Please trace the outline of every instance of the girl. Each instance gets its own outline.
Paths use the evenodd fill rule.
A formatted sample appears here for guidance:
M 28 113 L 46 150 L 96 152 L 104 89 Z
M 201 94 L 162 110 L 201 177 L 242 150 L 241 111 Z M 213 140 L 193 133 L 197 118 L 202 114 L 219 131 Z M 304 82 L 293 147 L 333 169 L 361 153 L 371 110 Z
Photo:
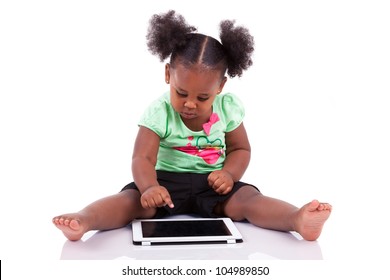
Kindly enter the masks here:
M 170 57 L 169 63 L 165 67 L 165 79 L 171 90 L 150 105 L 139 122 L 139 129 L 134 148 L 132 163 L 133 182 L 123 188 L 121 192 L 94 202 L 78 212 L 54 217 L 53 222 L 69 240 L 79 240 L 88 230 L 105 230 L 123 227 L 136 218 L 153 218 L 176 214 L 197 214 L 204 217 L 228 216 L 235 221 L 247 220 L 258 227 L 282 231 L 297 231 L 305 240 L 316 240 L 320 235 L 323 225 L 331 213 L 331 205 L 314 200 L 300 208 L 294 206 L 286 202 L 263 195 L 256 187 L 240 181 L 249 163 L 250 157 L 250 146 L 243 122 L 244 108 L 236 96 L 230 93 L 220 94 L 227 80 L 226 74 L 230 77 L 240 76 L 252 63 L 251 56 L 254 49 L 253 38 L 245 28 L 235 26 L 233 21 L 221 21 L 220 42 L 214 38 L 195 32 L 195 28 L 187 24 L 182 16 L 170 10 L 167 14 L 154 15 L 151 20 L 147 35 L 147 44 L 152 54 L 159 56 L 161 62 Z

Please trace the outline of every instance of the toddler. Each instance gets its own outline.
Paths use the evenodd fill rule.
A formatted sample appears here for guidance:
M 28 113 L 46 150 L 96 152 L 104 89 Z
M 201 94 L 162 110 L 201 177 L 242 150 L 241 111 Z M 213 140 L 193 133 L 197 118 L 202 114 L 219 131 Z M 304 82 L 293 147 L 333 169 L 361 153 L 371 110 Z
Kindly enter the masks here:
M 240 181 L 250 161 L 251 148 L 243 122 L 244 108 L 238 97 L 230 93 L 221 94 L 228 77 L 239 76 L 252 65 L 251 55 L 254 49 L 254 40 L 245 27 L 235 26 L 234 21 L 225 20 L 220 23 L 220 42 L 212 37 L 197 33 L 195 28 L 187 24 L 184 18 L 174 11 L 152 16 L 147 34 L 147 45 L 152 54 L 157 55 L 161 61 L 170 60 L 165 66 L 165 80 L 169 87 L 169 92 L 165 93 L 148 107 L 139 122 L 139 130 L 135 141 L 132 162 L 133 182 L 127 185 L 118 193 L 91 203 L 79 212 L 61 215 L 54 218 L 53 222 L 69 240 L 79 240 L 89 230 L 106 230 L 124 227 L 136 218 L 156 218 L 177 214 L 197 214 L 203 217 L 229 217 L 235 221 L 246 220 L 259 227 L 281 231 L 297 231 L 305 240 L 315 240 L 320 236 L 323 225 L 331 213 L 332 205 L 314 200 L 299 208 L 286 202 L 263 195 L 254 185 Z

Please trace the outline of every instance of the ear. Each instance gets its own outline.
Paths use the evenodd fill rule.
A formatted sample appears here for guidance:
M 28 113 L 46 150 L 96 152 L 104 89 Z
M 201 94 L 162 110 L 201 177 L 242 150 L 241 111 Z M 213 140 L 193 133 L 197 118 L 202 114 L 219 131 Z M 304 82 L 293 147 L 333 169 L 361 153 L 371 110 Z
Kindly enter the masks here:
M 227 82 L 227 78 L 228 77 L 224 76 L 221 82 L 218 90 L 218 94 L 222 92 L 223 89 L 226 82 Z
M 165 66 L 165 80 L 168 85 L 170 81 L 170 65 L 168 62 Z

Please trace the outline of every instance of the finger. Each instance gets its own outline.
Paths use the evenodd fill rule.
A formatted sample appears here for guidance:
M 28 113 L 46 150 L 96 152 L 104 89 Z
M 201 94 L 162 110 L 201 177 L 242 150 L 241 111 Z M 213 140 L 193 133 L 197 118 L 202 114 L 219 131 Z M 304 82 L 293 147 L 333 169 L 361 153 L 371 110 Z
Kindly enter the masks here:
M 225 189 L 222 194 L 225 195 L 229 193 L 232 189 L 232 187 L 229 187 L 225 188 Z
M 151 208 L 148 201 L 145 199 L 142 201 L 142 207 L 146 209 L 147 209 Z
M 149 207 L 147 203 L 148 202 L 142 199 L 141 201 L 141 205 L 144 209 L 148 209 Z
M 162 207 L 168 204 L 166 203 L 161 195 L 161 194 L 153 198 L 153 202 L 156 207 Z
M 216 190 L 216 192 L 222 195 L 226 195 L 227 194 L 232 190 L 232 185 L 231 187 L 228 183 L 224 182 L 226 183 L 222 183 L 220 187 Z
M 211 177 L 210 177 L 209 176 L 208 181 L 209 186 L 213 187 L 215 183 L 215 178 Z
M 224 181 L 222 179 L 218 178 L 214 181 L 214 185 L 213 183 L 212 188 L 216 191 L 225 185 Z
M 223 194 L 223 193 L 225 190 L 225 184 L 223 184 L 219 185 L 220 186 L 214 188 L 214 191 L 218 193 L 219 194 Z
M 166 204 L 164 205 L 168 205 L 168 207 L 173 208 L 174 208 L 174 205 L 169 194 L 168 193 L 164 195 L 161 195 L 161 197 L 163 201 Z
M 149 201 L 149 205 L 153 208 L 161 207 L 163 203 L 162 202 L 159 197 L 154 197 Z
M 215 182 L 218 178 L 218 176 L 213 172 L 214 173 L 210 173 L 208 177 L 208 182 L 210 186 L 212 186 L 216 183 Z
M 147 209 L 152 208 L 149 203 L 148 199 L 143 198 L 142 200 L 141 198 L 141 204 L 144 209 Z

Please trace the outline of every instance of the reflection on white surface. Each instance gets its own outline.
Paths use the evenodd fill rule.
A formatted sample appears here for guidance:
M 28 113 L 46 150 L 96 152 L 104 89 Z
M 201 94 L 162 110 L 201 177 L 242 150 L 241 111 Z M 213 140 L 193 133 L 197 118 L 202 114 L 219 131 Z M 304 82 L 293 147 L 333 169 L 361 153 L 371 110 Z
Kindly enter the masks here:
M 132 234 L 131 225 L 123 228 L 109 231 L 97 231 L 77 242 L 67 241 L 64 243 L 60 259 L 89 260 L 135 259 L 140 260 L 171 260 L 175 259 L 186 260 L 193 260 L 208 259 L 212 260 L 233 259 L 249 260 L 262 259 L 305 260 L 314 260 L 323 259 L 321 249 L 317 241 L 313 242 L 303 240 L 294 234 L 262 229 L 245 222 L 235 222 L 236 225 L 243 237 L 244 242 L 235 244 L 220 244 L 164 245 L 142 246 L 132 244 Z

